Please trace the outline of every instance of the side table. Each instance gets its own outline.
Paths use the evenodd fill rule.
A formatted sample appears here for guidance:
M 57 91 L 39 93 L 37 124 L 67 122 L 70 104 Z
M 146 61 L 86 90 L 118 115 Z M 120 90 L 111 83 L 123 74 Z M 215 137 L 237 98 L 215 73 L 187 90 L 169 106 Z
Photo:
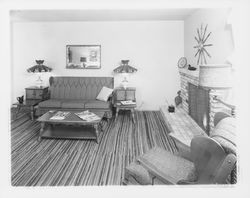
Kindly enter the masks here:
M 30 112 L 31 118 L 33 120 L 34 120 L 35 108 L 36 105 L 39 105 L 37 104 L 43 100 L 36 100 L 28 99 L 26 100 L 21 104 L 19 103 L 18 102 L 13 104 L 13 105 L 17 106 L 16 115 L 15 114 L 16 118 L 18 114 L 22 108 L 28 108 Z
M 115 120 L 117 119 L 119 111 L 122 110 L 129 110 L 131 113 L 133 123 L 135 123 L 135 118 L 134 111 L 135 113 L 136 104 L 128 105 L 124 105 L 119 102 L 118 102 L 114 104 L 114 107 L 116 107 L 116 111 Z
M 136 106 L 136 98 L 135 94 L 136 92 L 136 88 L 132 87 L 125 88 L 121 87 L 116 87 L 118 88 L 115 88 L 113 96 L 113 105 L 116 109 L 116 113 L 115 120 L 117 119 L 118 114 L 120 110 L 129 110 L 131 113 L 133 122 L 135 123 L 134 114 Z M 134 102 L 135 104 L 125 105 L 120 102 L 123 101 L 127 101 L 130 100 Z

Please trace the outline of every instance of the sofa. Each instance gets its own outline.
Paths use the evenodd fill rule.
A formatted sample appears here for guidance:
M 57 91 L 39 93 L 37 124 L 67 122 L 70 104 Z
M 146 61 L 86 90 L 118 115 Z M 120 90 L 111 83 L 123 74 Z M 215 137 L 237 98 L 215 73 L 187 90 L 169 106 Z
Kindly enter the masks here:
M 106 117 L 110 118 L 112 115 L 112 110 L 111 99 L 105 101 L 97 100 L 96 98 L 99 93 L 103 87 L 114 89 L 114 81 L 113 77 L 78 77 L 58 76 L 55 77 L 50 77 L 49 81 L 50 87 L 49 86 L 50 95 L 49 99 L 44 101 L 40 102 L 38 106 L 38 114 L 40 115 L 50 110 L 85 110 L 104 111 L 106 116 Z

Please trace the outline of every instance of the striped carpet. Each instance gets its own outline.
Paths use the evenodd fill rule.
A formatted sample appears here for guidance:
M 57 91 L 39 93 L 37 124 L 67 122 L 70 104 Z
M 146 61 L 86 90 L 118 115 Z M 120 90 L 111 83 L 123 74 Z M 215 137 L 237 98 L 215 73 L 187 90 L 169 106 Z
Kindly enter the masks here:
M 38 121 L 31 121 L 26 113 L 19 114 L 16 118 L 11 120 L 11 181 L 13 186 L 68 186 L 91 185 L 121 185 L 123 180 L 125 167 L 129 165 L 137 156 L 145 152 L 154 146 L 159 146 L 173 152 L 177 151 L 175 144 L 168 135 L 168 130 L 159 111 L 137 111 L 135 115 L 136 123 L 132 122 L 129 113 L 120 114 L 116 122 L 113 119 L 108 122 L 104 121 L 104 131 L 99 134 L 99 145 L 95 141 L 81 140 L 66 140 L 44 139 L 39 143 L 37 139 L 40 127 Z

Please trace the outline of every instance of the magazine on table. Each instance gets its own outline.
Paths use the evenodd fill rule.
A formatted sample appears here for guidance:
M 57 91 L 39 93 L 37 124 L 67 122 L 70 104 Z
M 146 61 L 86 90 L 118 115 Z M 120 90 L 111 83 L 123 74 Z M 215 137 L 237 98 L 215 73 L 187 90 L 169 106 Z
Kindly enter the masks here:
M 131 100 L 127 100 L 125 101 L 120 101 L 122 105 L 132 105 L 137 103 Z
M 66 118 L 70 113 L 71 112 L 67 112 L 59 111 L 49 119 L 56 120 L 62 120 Z
M 74 113 L 83 120 L 87 121 L 87 122 L 99 120 L 100 118 L 99 116 L 92 112 L 89 112 L 88 110 L 86 111 L 81 112 L 77 113 Z

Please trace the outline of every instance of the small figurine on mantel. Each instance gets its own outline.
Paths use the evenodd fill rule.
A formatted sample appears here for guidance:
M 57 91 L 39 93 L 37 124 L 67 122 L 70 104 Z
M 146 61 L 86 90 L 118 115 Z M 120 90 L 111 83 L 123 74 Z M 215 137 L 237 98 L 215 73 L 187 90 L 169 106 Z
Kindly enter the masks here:
M 188 70 L 195 71 L 197 68 L 194 67 L 189 64 L 188 66 Z
M 180 95 L 181 95 L 181 91 L 180 90 L 176 93 L 179 95 L 175 97 L 175 103 L 176 107 L 180 105 L 181 103 L 182 105 L 182 99 Z

